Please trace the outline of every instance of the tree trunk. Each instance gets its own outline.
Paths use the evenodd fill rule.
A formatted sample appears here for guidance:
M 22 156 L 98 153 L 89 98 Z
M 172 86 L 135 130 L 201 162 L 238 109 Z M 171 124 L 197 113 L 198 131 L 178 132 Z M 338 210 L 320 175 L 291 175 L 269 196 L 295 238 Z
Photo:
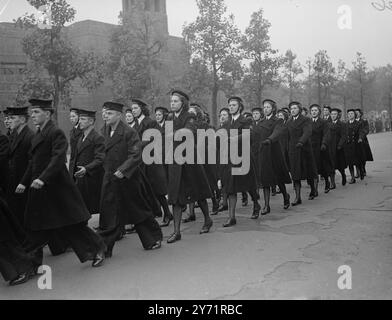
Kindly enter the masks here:
M 213 58 L 213 73 L 214 80 L 212 94 L 212 122 L 213 126 L 217 126 L 218 124 L 218 115 L 217 117 L 218 109 L 218 101 L 219 84 L 219 80 L 217 72 L 218 72 L 217 69 L 215 58 Z
M 55 74 L 54 79 L 54 95 L 53 100 L 54 116 L 54 120 L 58 125 L 58 109 L 60 102 L 60 90 L 61 92 L 59 76 Z

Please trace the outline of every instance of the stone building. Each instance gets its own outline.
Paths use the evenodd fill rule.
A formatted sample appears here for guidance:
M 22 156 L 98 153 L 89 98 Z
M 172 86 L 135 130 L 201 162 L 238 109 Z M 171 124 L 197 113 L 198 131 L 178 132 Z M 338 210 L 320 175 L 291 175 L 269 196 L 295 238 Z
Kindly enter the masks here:
M 184 42 L 182 38 L 168 35 L 168 18 L 166 8 L 166 0 L 122 0 L 123 12 L 128 12 L 148 16 L 152 24 L 152 28 L 158 35 L 168 40 L 160 59 L 165 71 L 165 76 L 160 79 L 162 86 L 169 86 L 167 79 L 175 78 L 186 72 L 189 60 L 186 54 Z M 15 98 L 22 80 L 22 72 L 28 61 L 22 50 L 21 41 L 25 35 L 24 31 L 15 27 L 14 23 L 0 23 L 0 110 L 14 103 Z M 91 50 L 98 54 L 103 55 L 107 54 L 110 48 L 110 38 L 117 25 L 90 20 L 85 20 L 73 24 L 67 27 L 69 38 L 80 50 Z M 72 107 L 94 107 L 99 111 L 104 101 L 112 99 L 111 83 L 107 81 L 94 92 L 89 92 L 79 86 L 77 82 L 73 84 Z M 60 105 L 59 116 L 59 125 L 67 131 L 71 128 L 68 119 L 68 110 Z M 166 102 L 167 97 L 162 97 L 162 103 Z M 97 117 L 99 127 L 101 119 Z M 0 129 L 4 128 L 1 120 Z

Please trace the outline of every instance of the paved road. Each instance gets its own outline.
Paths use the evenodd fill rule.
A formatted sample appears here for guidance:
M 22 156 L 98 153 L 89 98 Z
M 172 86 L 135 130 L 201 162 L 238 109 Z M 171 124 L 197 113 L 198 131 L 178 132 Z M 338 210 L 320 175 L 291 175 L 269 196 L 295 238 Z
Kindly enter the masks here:
M 368 176 L 365 181 L 352 186 L 342 187 L 338 178 L 338 189 L 328 195 L 323 194 L 315 201 L 305 201 L 302 206 L 283 212 L 280 197 L 273 198 L 272 204 L 273 214 L 256 221 L 250 220 L 250 208 L 238 209 L 239 223 L 235 228 L 225 229 L 221 227 L 226 219 L 225 214 L 215 218 L 215 225 L 210 234 L 202 236 L 198 235 L 202 222 L 201 213 L 196 223 L 183 226 L 183 240 L 173 245 L 165 245 L 159 252 L 144 252 L 136 235 L 129 236 L 115 247 L 114 257 L 99 269 L 92 269 L 89 264 L 80 265 L 72 252 L 57 258 L 46 255 L 45 263 L 53 269 L 53 289 L 48 291 L 38 290 L 36 278 L 22 287 L 8 288 L 5 283 L 0 282 L 0 298 L 13 299 L 314 299 L 392 299 L 392 133 L 385 133 L 369 136 L 376 161 L 368 164 Z M 338 268 L 343 265 L 349 265 L 352 271 L 352 290 L 342 290 L 338 289 Z M 164 229 L 166 238 L 173 229 Z M 96 217 L 91 223 L 96 226 Z

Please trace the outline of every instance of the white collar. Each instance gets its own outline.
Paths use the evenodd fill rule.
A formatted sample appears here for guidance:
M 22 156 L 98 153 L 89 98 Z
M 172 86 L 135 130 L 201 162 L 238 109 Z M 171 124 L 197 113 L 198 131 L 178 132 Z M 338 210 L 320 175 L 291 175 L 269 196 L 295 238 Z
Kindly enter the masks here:
M 242 115 L 239 113 L 236 115 L 232 116 L 232 120 L 235 121 Z
M 299 115 L 298 115 L 294 117 L 293 116 L 293 120 L 297 120 L 299 117 Z
M 316 118 L 311 119 L 314 121 L 312 122 L 317 122 L 318 121 L 318 117 Z
M 140 124 L 145 118 L 145 116 L 143 113 L 138 119 L 138 123 Z
M 135 121 L 133 122 L 129 125 L 132 129 L 135 125 L 135 122 Z
M 269 120 L 271 119 L 273 115 L 271 114 L 270 116 L 266 116 L 266 119 Z

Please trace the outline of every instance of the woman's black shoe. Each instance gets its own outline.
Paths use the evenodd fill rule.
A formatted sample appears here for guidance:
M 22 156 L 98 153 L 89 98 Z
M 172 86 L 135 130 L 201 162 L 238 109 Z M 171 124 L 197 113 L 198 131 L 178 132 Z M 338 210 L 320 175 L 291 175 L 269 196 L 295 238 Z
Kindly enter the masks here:
M 261 215 L 264 215 L 262 216 L 269 214 L 271 211 L 270 206 L 268 206 L 262 209 L 264 210 L 261 211 Z
M 182 237 L 180 233 L 179 234 L 175 233 L 174 233 L 168 238 L 167 243 L 170 244 L 171 244 L 181 240 Z
M 223 205 L 219 207 L 218 212 L 223 212 L 228 210 L 228 205 Z
M 346 175 L 343 175 L 342 178 L 342 185 L 345 186 L 347 184 L 347 180 Z
M 286 197 L 285 195 L 284 204 L 284 208 L 285 210 L 289 209 L 290 205 L 290 196 L 288 193 Z
M 15 286 L 23 284 L 27 282 L 33 277 L 37 274 L 35 268 L 34 268 L 29 271 L 20 275 L 15 279 L 9 282 L 10 287 L 11 286 Z
M 353 177 L 349 183 L 350 184 L 355 184 L 356 182 L 356 181 Z
M 211 219 L 210 222 L 204 225 L 201 230 L 200 233 L 200 234 L 204 234 L 209 233 L 210 230 L 213 225 L 213 221 Z
M 161 241 L 157 241 L 154 245 L 149 248 L 145 249 L 148 251 L 157 250 L 161 248 L 162 246 Z
M 302 204 L 302 200 L 301 199 L 297 199 L 293 204 L 292 202 L 292 206 L 297 206 Z
M 309 199 L 310 200 L 314 200 L 315 199 L 315 195 L 312 193 L 310 193 L 309 196 L 308 200 Z
M 190 216 L 188 217 L 183 219 L 182 221 L 183 223 L 187 223 L 191 222 L 196 221 L 196 216 L 192 215 L 194 216 Z
M 226 227 L 231 227 L 235 225 L 236 225 L 236 219 L 229 219 L 229 221 L 224 224 L 223 227 L 228 228 Z

